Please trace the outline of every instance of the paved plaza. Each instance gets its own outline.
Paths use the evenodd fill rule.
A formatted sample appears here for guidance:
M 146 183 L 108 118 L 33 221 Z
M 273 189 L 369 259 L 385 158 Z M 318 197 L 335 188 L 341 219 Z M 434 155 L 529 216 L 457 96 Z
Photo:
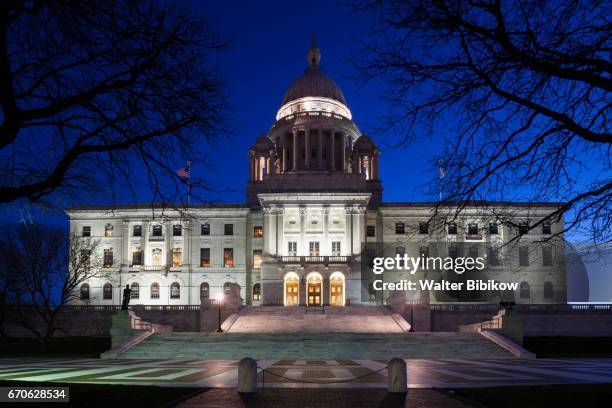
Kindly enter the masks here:
M 0 380 L 70 382 L 171 386 L 175 387 L 232 388 L 236 386 L 238 360 L 155 360 L 149 359 L 121 360 L 9 358 L 0 360 Z M 511 359 L 455 359 L 407 360 L 409 388 L 452 388 L 550 384 L 589 383 L 599 383 L 612 382 L 612 359 L 582 359 L 533 359 L 529 360 Z M 260 360 L 259 384 L 265 388 L 382 388 L 386 387 L 387 377 L 386 362 L 381 360 Z

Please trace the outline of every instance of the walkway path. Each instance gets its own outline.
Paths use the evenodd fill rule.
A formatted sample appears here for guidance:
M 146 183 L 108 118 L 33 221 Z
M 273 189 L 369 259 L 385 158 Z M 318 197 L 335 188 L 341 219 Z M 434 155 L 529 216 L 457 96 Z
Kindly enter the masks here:
M 126 360 L 13 358 L 0 360 L 0 380 L 139 384 L 169 386 L 234 388 L 237 375 L 237 360 Z M 422 360 L 407 360 L 409 384 L 410 388 L 454 388 L 508 385 L 521 385 L 612 382 L 612 359 L 538 359 L 530 360 L 508 359 L 442 359 Z M 386 361 L 376 360 L 259 360 L 257 361 L 266 371 L 259 374 L 259 382 L 266 388 L 292 387 L 307 388 L 333 387 L 338 388 L 386 388 Z

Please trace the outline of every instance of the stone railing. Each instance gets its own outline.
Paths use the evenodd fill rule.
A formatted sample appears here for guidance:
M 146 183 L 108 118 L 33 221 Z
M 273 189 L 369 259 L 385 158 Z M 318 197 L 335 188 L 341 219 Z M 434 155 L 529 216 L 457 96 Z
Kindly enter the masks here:
M 333 264 L 341 264 L 348 263 L 352 258 L 348 256 L 284 256 L 280 258 L 281 263 L 286 264 L 326 264 L 324 265 Z

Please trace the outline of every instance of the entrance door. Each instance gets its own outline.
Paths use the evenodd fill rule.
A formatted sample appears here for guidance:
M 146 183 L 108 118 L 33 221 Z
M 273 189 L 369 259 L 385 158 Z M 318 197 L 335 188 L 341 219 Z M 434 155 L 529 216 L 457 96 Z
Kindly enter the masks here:
M 299 303 L 298 296 L 299 284 L 299 280 L 295 279 L 287 279 L 286 284 L 286 306 L 297 306 Z
M 331 295 L 330 304 L 333 306 L 344 306 L 343 302 L 344 298 L 343 289 L 343 280 L 340 278 L 331 278 L 330 281 L 330 289 Z
M 307 301 L 308 306 L 321 306 L 322 286 L 322 280 L 318 275 L 313 275 L 308 278 L 307 285 L 307 291 L 308 303 Z

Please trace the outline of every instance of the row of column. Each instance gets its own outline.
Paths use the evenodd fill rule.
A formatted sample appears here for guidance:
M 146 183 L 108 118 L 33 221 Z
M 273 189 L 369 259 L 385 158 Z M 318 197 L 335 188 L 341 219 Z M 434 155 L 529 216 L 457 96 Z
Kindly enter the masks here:
M 294 171 L 304 169 L 311 169 L 334 170 L 344 171 L 346 168 L 347 149 L 349 148 L 350 139 L 347 134 L 333 130 L 318 129 L 314 130 L 294 131 L 283 136 L 280 142 L 280 148 L 282 152 L 281 172 Z M 323 153 L 325 150 L 325 158 Z

